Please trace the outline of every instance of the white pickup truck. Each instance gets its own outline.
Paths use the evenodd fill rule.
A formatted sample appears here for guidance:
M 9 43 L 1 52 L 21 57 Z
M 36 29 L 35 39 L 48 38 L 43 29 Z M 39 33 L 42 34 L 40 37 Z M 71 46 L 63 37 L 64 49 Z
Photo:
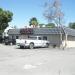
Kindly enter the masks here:
M 28 48 L 33 49 L 35 47 L 49 47 L 49 41 L 46 40 L 42 40 L 44 39 L 40 36 L 31 36 L 27 39 L 16 39 L 16 45 L 20 47 L 21 48 L 30 47 Z

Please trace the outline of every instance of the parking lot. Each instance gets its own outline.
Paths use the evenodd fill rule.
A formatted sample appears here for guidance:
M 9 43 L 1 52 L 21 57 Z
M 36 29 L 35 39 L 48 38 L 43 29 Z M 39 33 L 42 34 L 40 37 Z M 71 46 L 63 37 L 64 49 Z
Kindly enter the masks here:
M 4 45 L 0 44 L 0 75 L 75 75 L 75 49 L 73 48 L 63 50 L 58 48 L 44 48 L 28 49 L 20 49 L 15 46 Z

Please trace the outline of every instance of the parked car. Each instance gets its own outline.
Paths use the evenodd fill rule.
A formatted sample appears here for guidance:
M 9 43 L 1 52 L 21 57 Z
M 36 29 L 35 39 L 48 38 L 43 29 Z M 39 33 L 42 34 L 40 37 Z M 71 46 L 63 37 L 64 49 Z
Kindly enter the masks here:
M 16 44 L 16 40 L 14 39 L 5 39 L 4 41 L 5 45 L 12 45 L 10 44 L 15 45 Z
M 12 41 L 8 39 L 5 39 L 4 41 L 5 45 L 10 45 L 10 44 Z
M 33 49 L 35 47 L 49 47 L 49 41 L 45 40 L 43 40 L 41 36 L 32 36 L 27 39 L 16 39 L 16 45 L 20 47 L 21 48 L 30 47 L 28 48 Z

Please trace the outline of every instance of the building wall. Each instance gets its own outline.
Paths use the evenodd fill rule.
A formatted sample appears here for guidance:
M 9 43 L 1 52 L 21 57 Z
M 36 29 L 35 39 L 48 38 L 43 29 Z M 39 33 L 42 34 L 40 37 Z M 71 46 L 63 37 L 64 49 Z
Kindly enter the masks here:
M 61 42 L 60 39 L 60 35 L 56 34 L 52 34 L 50 35 L 21 35 L 20 34 L 19 39 L 27 39 L 28 37 L 29 36 L 38 36 L 47 37 L 47 39 L 50 43 L 50 45 L 53 45 L 60 46 Z
M 28 37 L 28 35 L 9 35 L 9 38 L 11 39 L 15 38 L 14 39 L 27 39 Z M 17 38 L 17 37 L 18 37 L 19 38 Z
M 56 34 L 49 34 L 51 35 L 47 34 L 49 35 L 33 35 L 36 36 L 40 36 L 45 37 L 46 36 L 48 41 L 50 42 L 50 45 L 55 45 L 60 46 L 61 42 L 60 39 L 60 35 Z
M 68 36 L 67 43 L 67 47 L 66 45 L 67 48 L 74 47 L 75 47 L 75 36 Z
M 60 36 L 61 35 L 55 34 L 49 34 L 51 35 L 47 34 L 49 35 L 9 35 L 10 38 L 13 39 L 11 38 L 18 39 L 16 37 L 18 36 L 19 39 L 28 39 L 28 36 L 38 36 L 47 37 L 47 39 L 50 43 L 50 45 L 54 45 L 59 46 L 61 45 Z
M 60 42 L 61 44 L 60 39 L 60 35 L 52 34 L 53 35 L 48 35 L 48 41 L 50 41 L 50 44 L 60 46 Z
M 43 36 L 41 37 L 47 36 L 47 40 L 51 42 L 49 43 L 52 45 L 56 44 L 54 45 L 60 46 L 61 44 L 61 40 L 60 42 L 61 38 L 60 40 L 60 35 L 56 34 L 52 34 L 48 35 L 30 35 L 33 36 Z M 69 36 L 68 34 L 67 39 L 67 41 L 65 35 L 63 35 L 62 41 L 63 39 L 62 43 L 63 47 L 70 48 L 71 47 L 75 47 L 75 36 Z M 23 39 L 27 39 L 28 37 L 28 35 L 19 35 L 15 34 L 17 35 L 9 35 L 9 38 L 14 39 L 18 39 L 16 38 Z
M 27 39 L 28 37 L 28 35 L 21 35 L 20 34 L 19 39 Z
M 19 35 L 9 35 L 9 38 L 12 39 L 17 39 L 21 36 Z

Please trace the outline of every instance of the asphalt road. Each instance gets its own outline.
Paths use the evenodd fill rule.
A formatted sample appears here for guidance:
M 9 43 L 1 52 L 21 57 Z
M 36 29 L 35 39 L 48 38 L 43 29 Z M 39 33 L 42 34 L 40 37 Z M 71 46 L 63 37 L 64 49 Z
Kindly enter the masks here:
M 0 75 L 75 75 L 75 49 L 73 48 L 63 50 L 61 49 L 55 48 L 57 49 L 49 48 L 41 48 L 31 49 L 33 50 L 29 49 L 19 49 L 15 46 L 7 46 L 0 44 Z

